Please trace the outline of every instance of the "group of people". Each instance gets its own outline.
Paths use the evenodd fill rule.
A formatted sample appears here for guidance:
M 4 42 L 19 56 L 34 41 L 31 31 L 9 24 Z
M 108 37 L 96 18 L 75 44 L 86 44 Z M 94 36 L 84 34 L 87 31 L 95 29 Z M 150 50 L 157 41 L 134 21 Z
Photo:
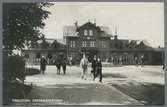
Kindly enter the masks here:
M 96 55 L 95 55 L 92 62 L 91 67 L 91 72 L 93 75 L 93 80 L 95 80 L 98 75 L 99 77 L 99 82 L 102 82 L 102 64 L 100 58 L 97 58 Z M 87 75 L 87 71 L 88 65 L 89 63 L 87 58 L 85 54 L 84 54 L 82 59 L 81 60 L 80 66 L 81 66 L 83 70 L 82 75 L 82 79 L 85 79 L 86 81 Z
M 65 73 L 66 75 L 66 67 L 67 63 L 66 58 L 61 59 L 63 60 L 59 60 L 54 62 L 57 68 L 57 74 L 60 75 L 61 67 L 62 67 L 64 75 Z M 43 75 L 45 71 L 46 70 L 46 66 L 47 62 L 45 58 L 44 57 L 43 55 L 40 61 L 40 70 Z
M 91 69 L 92 67 L 91 72 L 93 75 L 93 80 L 95 80 L 98 75 L 99 77 L 99 82 L 102 82 L 102 64 L 100 58 L 98 58 L 95 56 L 94 55 L 93 61 L 90 63 L 92 63 L 91 66 L 92 64 Z M 85 79 L 86 81 L 87 76 L 88 66 L 89 62 L 85 54 L 84 54 L 82 59 L 81 60 L 80 65 L 82 68 L 82 79 Z M 55 64 L 57 68 L 57 74 L 60 75 L 61 67 L 63 68 L 63 73 L 66 74 L 66 68 L 67 62 L 65 57 L 64 59 L 56 61 L 55 60 Z M 40 61 L 40 69 L 43 75 L 45 73 L 47 61 L 46 60 L 44 57 L 43 55 Z
M 63 70 L 63 74 L 66 74 L 66 67 L 67 63 L 66 58 L 64 58 L 61 60 L 55 61 L 55 64 L 57 68 L 57 74 L 60 75 L 61 70 L 61 66 Z
M 140 58 L 140 60 L 136 55 L 134 58 L 136 66 L 137 65 L 145 66 L 144 65 L 144 58 L 143 54 Z

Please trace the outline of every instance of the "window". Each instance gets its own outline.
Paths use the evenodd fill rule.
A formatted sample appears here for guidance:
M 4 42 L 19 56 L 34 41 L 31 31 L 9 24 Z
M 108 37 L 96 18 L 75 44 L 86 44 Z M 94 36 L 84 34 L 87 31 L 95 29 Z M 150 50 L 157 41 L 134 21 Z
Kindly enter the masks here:
M 93 35 L 93 31 L 91 30 L 89 30 L 89 35 L 92 36 Z
M 41 53 L 36 53 L 36 57 L 37 59 L 41 58 Z
M 72 48 L 76 47 L 75 46 L 75 41 L 71 41 L 70 46 Z
M 90 41 L 90 47 L 95 47 L 95 41 Z
M 106 42 L 105 41 L 101 41 L 101 44 L 102 48 L 106 48 Z
M 86 30 L 84 30 L 84 36 L 87 36 L 88 35 L 88 31 Z
M 52 57 L 52 53 L 48 53 L 48 59 L 51 59 Z
M 87 46 L 86 41 L 83 41 L 82 43 L 82 47 L 86 47 Z

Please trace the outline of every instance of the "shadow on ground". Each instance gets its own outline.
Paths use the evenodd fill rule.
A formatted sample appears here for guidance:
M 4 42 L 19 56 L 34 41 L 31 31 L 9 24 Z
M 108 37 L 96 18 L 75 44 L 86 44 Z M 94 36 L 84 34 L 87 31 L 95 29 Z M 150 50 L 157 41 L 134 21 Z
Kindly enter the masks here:
M 95 92 L 94 94 L 94 91 L 99 91 L 96 89 L 103 89 L 103 87 L 101 86 L 96 87 L 96 85 L 94 84 L 84 84 L 86 85 L 80 84 L 59 84 L 55 85 L 50 85 L 43 87 L 38 86 L 34 86 L 32 91 L 29 95 L 28 98 L 33 99 L 56 99 L 63 100 L 64 103 L 77 103 L 75 102 L 80 103 L 82 103 L 91 102 L 94 96 L 96 96 L 97 93 Z M 97 101 L 101 101 L 103 97 L 102 98 L 98 97 L 100 98 L 95 97 L 97 98 Z M 95 89 L 91 90 L 92 89 L 93 86 L 94 88 Z M 93 91 L 91 92 L 89 91 Z
M 115 74 L 108 73 L 104 73 L 103 76 L 103 78 L 109 78 L 107 77 L 114 78 L 127 78 L 127 77 L 121 74 L 117 74 L 113 73 Z
M 135 99 L 139 101 L 145 105 L 164 105 L 165 98 L 165 94 L 164 85 L 156 84 L 140 84 L 139 82 L 138 86 L 136 83 L 136 85 L 131 83 L 127 84 L 122 84 L 120 85 L 116 84 L 112 84 L 112 86 L 113 86 L 124 93 Z

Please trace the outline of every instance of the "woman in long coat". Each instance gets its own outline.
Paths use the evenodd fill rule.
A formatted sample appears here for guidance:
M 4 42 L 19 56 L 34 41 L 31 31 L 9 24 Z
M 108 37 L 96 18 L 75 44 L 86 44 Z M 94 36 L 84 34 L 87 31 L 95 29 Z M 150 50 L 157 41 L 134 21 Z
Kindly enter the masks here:
M 65 57 L 62 62 L 63 73 L 66 74 L 66 66 L 67 62 Z
M 97 59 L 95 55 L 92 61 L 92 68 L 91 73 L 93 73 L 93 80 L 95 80 L 97 71 L 96 72 L 96 68 L 97 64 L 96 66 L 97 62 Z
M 45 58 L 44 57 L 43 55 L 40 61 L 40 69 L 43 75 L 45 71 L 46 70 L 46 66 L 47 62 Z
M 100 58 L 97 59 L 96 67 L 97 73 L 96 77 L 99 76 L 99 82 L 102 82 L 102 64 Z
M 61 63 L 60 60 L 55 60 L 55 64 L 57 68 L 57 74 L 60 74 L 61 67 Z

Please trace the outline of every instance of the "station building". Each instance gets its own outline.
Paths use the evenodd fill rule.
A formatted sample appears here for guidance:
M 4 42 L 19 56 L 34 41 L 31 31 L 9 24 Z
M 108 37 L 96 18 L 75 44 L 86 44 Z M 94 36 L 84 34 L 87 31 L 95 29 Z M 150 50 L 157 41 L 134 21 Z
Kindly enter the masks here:
M 74 61 L 77 65 L 79 63 L 81 58 L 83 54 L 86 54 L 87 58 L 91 62 L 94 56 L 95 55 L 100 58 L 103 62 L 109 62 L 115 64 L 121 64 L 119 63 L 126 65 L 136 64 L 135 58 L 136 59 L 137 58 L 139 63 L 140 62 L 142 57 L 144 57 L 144 64 L 152 65 L 156 65 L 163 64 L 164 60 L 164 48 L 159 47 L 157 48 L 152 47 L 146 40 L 137 40 L 119 39 L 119 35 L 116 34 L 114 35 L 111 34 L 109 27 L 105 26 L 99 26 L 94 23 L 88 21 L 88 22 L 84 24 L 79 26 L 77 21 L 74 25 L 66 26 L 64 26 L 63 31 L 63 38 L 61 39 L 51 39 L 39 40 L 37 45 L 30 49 L 26 49 L 22 52 L 27 61 L 32 63 L 39 64 L 39 60 L 41 56 L 45 56 L 48 60 L 48 64 L 52 64 L 54 60 L 60 59 L 60 55 L 61 57 L 65 57 L 69 60 L 70 59 Z

